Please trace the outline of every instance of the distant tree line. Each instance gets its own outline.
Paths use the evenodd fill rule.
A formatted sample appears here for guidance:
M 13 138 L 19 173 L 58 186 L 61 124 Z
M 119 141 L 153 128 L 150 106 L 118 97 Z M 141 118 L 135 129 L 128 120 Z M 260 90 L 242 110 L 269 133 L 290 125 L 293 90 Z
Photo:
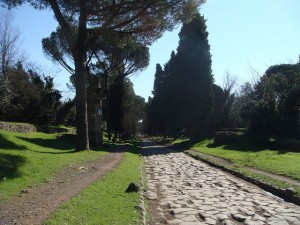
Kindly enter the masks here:
M 49 76 L 43 76 L 30 69 L 25 69 L 20 61 L 15 66 L 6 68 L 5 75 L 1 74 L 0 77 L 0 96 L 1 94 L 0 104 L 1 112 L 0 110 L 1 120 L 19 122 L 27 122 L 35 124 L 43 124 L 45 125 L 56 124 L 60 121 L 64 120 L 65 123 L 74 123 L 74 121 L 66 121 L 69 119 L 61 119 L 67 115 L 63 115 L 62 110 L 65 106 L 61 101 L 61 95 L 59 91 L 54 88 L 53 78 Z
M 279 65 L 271 66 L 260 79 L 253 84 L 248 82 L 242 85 L 239 91 L 234 91 L 235 79 L 227 73 L 223 88 L 215 84 L 211 69 L 211 57 L 204 17 L 198 14 L 192 21 L 184 24 L 179 34 L 179 44 L 176 53 L 172 51 L 170 60 L 163 67 L 157 63 L 153 91 L 153 97 L 148 100 L 146 107 L 146 115 L 143 122 L 144 132 L 151 135 L 170 136 L 177 137 L 182 135 L 193 138 L 199 138 L 211 134 L 215 131 L 224 128 L 246 128 L 250 134 L 265 135 L 277 135 L 289 137 L 300 137 L 300 120 L 299 115 L 300 111 L 300 64 L 290 65 Z
M 268 68 L 262 77 L 256 82 L 254 84 L 246 83 L 241 87 L 241 92 L 234 100 L 231 111 L 233 121 L 236 126 L 244 126 L 248 128 L 249 133 L 261 135 L 277 135 L 287 137 L 296 138 L 300 138 L 300 64 L 283 64 L 279 65 L 275 65 Z
M 74 115 L 75 111 L 71 111 L 72 107 L 74 107 L 74 101 L 62 102 L 61 99 L 62 97 L 60 91 L 56 90 L 54 87 L 53 77 L 36 71 L 33 66 L 26 66 L 26 58 L 20 48 L 20 33 L 13 23 L 13 15 L 8 11 L 0 13 L 0 69 L 0 119 L 5 121 L 24 122 L 47 125 L 62 124 L 74 125 Z
M 108 137 L 111 138 L 114 133 L 114 139 L 118 138 L 119 135 L 126 137 L 134 136 L 138 132 L 141 130 L 141 121 L 144 117 L 145 105 L 145 99 L 135 94 L 132 83 L 129 79 L 125 78 L 126 79 L 120 79 L 110 90 L 108 94 L 108 103 L 107 107 L 104 107 L 104 117 L 107 124 L 107 129 Z

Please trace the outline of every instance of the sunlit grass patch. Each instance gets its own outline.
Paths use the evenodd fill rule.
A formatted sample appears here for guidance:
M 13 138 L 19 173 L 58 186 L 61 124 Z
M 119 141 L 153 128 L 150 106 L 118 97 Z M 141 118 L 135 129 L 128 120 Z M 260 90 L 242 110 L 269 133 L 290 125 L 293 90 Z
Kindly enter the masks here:
M 96 182 L 88 187 L 80 194 L 64 204 L 61 208 L 50 217 L 46 224 L 86 224 L 93 225 L 91 224 L 100 225 L 133 225 L 140 224 L 140 217 L 139 213 L 135 207 L 139 201 L 139 193 L 124 193 L 130 182 L 138 182 L 140 178 L 139 171 L 139 155 L 131 151 L 126 153 L 122 163 L 110 173 L 105 176 L 102 180 Z
M 208 147 L 208 144 L 212 143 L 212 140 L 205 140 L 198 143 L 191 147 L 191 148 L 207 154 L 224 158 L 229 160 L 233 163 L 238 167 L 247 166 L 259 169 L 276 174 L 282 175 L 293 178 L 293 179 L 300 180 L 300 153 L 286 150 L 282 151 L 278 150 L 269 149 L 254 142 L 251 142 L 251 140 L 241 140 L 230 144 L 214 147 Z
M 81 161 L 100 158 L 108 152 L 100 151 L 87 151 L 75 152 L 75 135 L 63 133 L 48 134 L 36 132 L 32 133 L 19 133 L 0 131 L 0 202 L 18 194 L 22 189 L 26 188 L 30 185 L 33 185 L 48 181 L 54 174 L 58 170 L 70 165 L 75 164 Z

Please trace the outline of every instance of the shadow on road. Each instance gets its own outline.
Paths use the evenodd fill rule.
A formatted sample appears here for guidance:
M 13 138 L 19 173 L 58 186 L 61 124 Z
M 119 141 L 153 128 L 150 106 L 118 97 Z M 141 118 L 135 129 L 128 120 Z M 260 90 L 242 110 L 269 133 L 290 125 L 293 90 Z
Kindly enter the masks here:
M 176 149 L 175 149 L 162 145 L 157 144 L 154 142 L 146 139 L 141 141 L 141 148 L 143 156 L 159 155 L 163 155 L 176 152 L 182 152 L 182 150 Z

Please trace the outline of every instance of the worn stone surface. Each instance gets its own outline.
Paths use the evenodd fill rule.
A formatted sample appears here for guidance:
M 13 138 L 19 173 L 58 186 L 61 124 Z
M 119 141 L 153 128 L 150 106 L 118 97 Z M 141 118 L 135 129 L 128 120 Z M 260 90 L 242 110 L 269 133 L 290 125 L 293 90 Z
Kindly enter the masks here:
M 235 224 L 239 225 L 243 224 L 256 225 L 268 224 L 295 225 L 300 225 L 300 207 L 286 202 L 274 196 L 270 195 L 257 187 L 192 158 L 180 152 L 174 152 L 162 146 L 147 147 L 144 151 L 145 155 L 145 165 L 148 182 L 148 200 L 160 206 L 159 214 L 165 216 L 167 224 L 175 224 L 190 225 L 203 224 L 225 224 L 230 225 Z M 159 224 L 153 218 L 152 224 Z

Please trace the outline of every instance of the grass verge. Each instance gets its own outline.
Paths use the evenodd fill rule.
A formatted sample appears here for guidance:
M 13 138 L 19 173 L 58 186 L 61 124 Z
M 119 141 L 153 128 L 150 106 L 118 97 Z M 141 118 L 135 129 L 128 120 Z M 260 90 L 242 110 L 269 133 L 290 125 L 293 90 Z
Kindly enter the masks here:
M 49 218 L 45 223 L 49 225 L 56 224 L 86 224 L 93 225 L 91 224 L 100 225 L 132 225 L 139 224 L 140 220 L 140 216 L 138 211 L 135 208 L 139 201 L 139 193 L 124 193 L 130 182 L 134 182 L 137 183 L 140 178 L 139 171 L 139 157 L 137 153 L 131 151 L 125 153 L 124 159 L 120 165 L 102 179 L 103 180 L 98 181 L 91 185 L 78 195 L 67 202 Z
M 300 189 L 298 186 L 286 183 L 267 176 L 250 171 L 242 167 L 250 167 L 276 174 L 292 178 L 296 180 L 300 180 L 300 170 L 299 166 L 300 160 L 300 153 L 286 150 L 281 150 L 267 149 L 266 147 L 259 144 L 250 139 L 242 139 L 226 145 L 213 147 L 209 147 L 213 143 L 213 139 L 206 139 L 194 144 L 191 148 L 203 153 L 226 159 L 234 164 L 231 168 L 257 180 L 261 180 L 274 186 L 284 189 L 291 187 L 295 189 L 297 195 L 300 195 Z
M 231 161 L 236 167 L 240 167 L 247 166 L 276 174 L 285 176 L 290 177 L 296 180 L 300 180 L 300 153 L 286 150 L 277 150 L 267 149 L 250 140 L 244 139 L 239 140 L 235 142 L 225 145 L 214 147 L 208 147 L 208 144 L 212 143 L 212 139 L 207 139 L 195 144 L 191 148 L 207 154 L 227 159 Z
M 255 173 L 244 168 L 238 168 L 235 170 L 237 170 L 242 173 L 245 174 L 250 177 L 254 178 L 254 179 L 263 181 L 273 186 L 281 188 L 281 189 L 294 188 L 296 195 L 300 196 L 300 187 L 295 185 L 290 184 L 277 180 L 267 176 Z
M 58 170 L 85 160 L 90 160 L 102 157 L 107 153 L 103 151 L 87 151 L 75 152 L 75 135 L 63 133 L 57 134 L 48 134 L 35 132 L 31 133 L 19 133 L 0 131 L 0 201 L 8 200 L 10 198 L 17 195 L 22 190 L 30 185 L 35 185 L 43 182 L 47 182 L 54 174 Z
M 148 181 L 146 175 L 146 166 L 145 162 L 144 157 L 140 157 L 140 163 L 141 169 L 140 173 L 142 181 L 142 191 L 146 191 L 148 186 Z M 151 222 L 151 215 L 149 205 L 148 199 L 145 196 L 142 198 L 145 209 L 145 218 L 142 219 L 145 219 L 146 224 L 150 224 Z

